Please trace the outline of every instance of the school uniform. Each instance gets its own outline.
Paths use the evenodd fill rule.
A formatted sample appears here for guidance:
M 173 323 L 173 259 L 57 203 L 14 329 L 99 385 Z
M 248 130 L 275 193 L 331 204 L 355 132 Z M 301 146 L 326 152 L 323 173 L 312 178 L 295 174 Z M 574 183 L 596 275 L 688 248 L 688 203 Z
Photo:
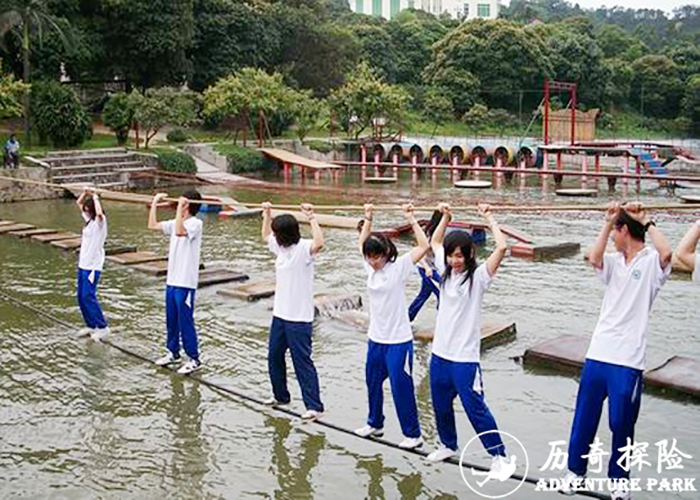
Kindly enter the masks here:
M 476 268 L 470 280 L 464 281 L 465 273 L 453 274 L 446 278 L 441 288 L 441 295 L 432 347 L 430 375 L 432 401 L 440 440 L 444 446 L 454 451 L 458 448 L 453 404 L 455 397 L 459 396 L 466 413 L 477 434 L 497 430 L 497 425 L 485 402 L 480 364 L 481 312 L 483 297 L 493 281 L 485 263 Z M 488 453 L 494 456 L 505 456 L 505 449 L 498 433 L 490 433 L 480 438 Z M 439 272 L 445 273 L 444 249 L 441 245 L 436 252 L 436 267 Z
M 366 365 L 366 381 L 368 390 L 369 410 L 368 425 L 376 429 L 382 429 L 384 424 L 383 405 L 383 383 L 389 377 L 393 398 L 403 434 L 409 438 L 418 438 L 421 434 L 418 418 L 412 374 L 413 362 L 413 336 L 409 320 L 405 297 L 405 284 L 413 273 L 414 267 L 410 252 L 398 258 L 393 262 L 389 262 L 380 270 L 375 270 L 364 260 L 364 267 L 367 273 L 367 284 L 370 319 L 368 333 L 369 338 Z
M 182 222 L 187 234 L 183 236 L 177 236 L 175 228 L 175 220 L 161 222 L 161 227 L 164 234 L 170 237 L 167 278 L 166 283 L 166 315 L 167 337 L 166 347 L 172 353 L 175 358 L 179 358 L 180 344 L 181 342 L 187 357 L 199 363 L 198 341 L 193 316 L 195 302 L 195 292 L 198 286 L 200 258 L 203 225 L 202 221 L 194 217 L 189 217 Z
M 108 327 L 100 305 L 96 296 L 97 288 L 103 267 L 105 258 L 104 246 L 107 235 L 107 217 L 91 219 L 86 212 L 81 212 L 86 223 L 82 231 L 77 278 L 77 296 L 80 309 L 86 326 L 93 329 L 102 329 Z
M 580 476 L 586 475 L 587 461 L 582 455 L 587 455 L 596 434 L 604 400 L 608 397 L 609 419 L 612 434 L 612 447 L 607 474 L 611 479 L 628 478 L 629 474 L 616 463 L 621 457 L 620 448 L 626 446 L 628 438 L 634 441 L 634 429 L 640 407 L 646 351 L 649 314 L 657 294 L 671 273 L 671 264 L 661 268 L 658 251 L 651 247 L 644 247 L 628 265 L 622 252 L 603 255 L 603 268 L 595 272 L 606 287 L 599 319 L 593 334 L 582 371 L 569 447 L 568 467 L 570 471 Z
M 274 399 L 281 403 L 289 403 L 290 395 L 287 387 L 285 353 L 289 349 L 304 403 L 307 409 L 322 412 L 324 408 L 320 398 L 318 375 L 311 357 L 312 351 L 312 334 L 314 314 L 313 292 L 314 270 L 314 256 L 311 251 L 312 239 L 300 239 L 298 243 L 289 247 L 280 246 L 272 233 L 268 238 L 268 247 L 272 253 L 276 255 L 276 281 L 272 324 L 270 328 L 268 351 L 268 366 Z

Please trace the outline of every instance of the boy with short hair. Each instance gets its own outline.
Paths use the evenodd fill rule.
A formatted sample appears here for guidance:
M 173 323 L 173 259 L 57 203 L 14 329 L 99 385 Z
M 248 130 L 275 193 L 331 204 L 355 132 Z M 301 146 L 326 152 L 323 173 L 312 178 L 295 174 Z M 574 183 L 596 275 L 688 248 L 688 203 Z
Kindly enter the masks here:
M 203 222 L 195 217 L 200 207 L 200 203 L 190 203 L 190 200 L 202 200 L 201 194 L 194 190 L 189 190 L 179 197 L 175 220 L 158 222 L 156 215 L 158 202 L 168 196 L 164 193 L 155 194 L 151 205 L 148 224 L 148 229 L 161 231 L 170 238 L 166 293 L 167 354 L 155 361 L 156 365 L 165 366 L 181 362 L 180 343 L 181 341 L 189 360 L 177 370 L 181 374 L 188 374 L 200 368 L 201 364 L 199 357 L 197 335 L 193 318 L 195 292 L 198 286 L 200 256 Z

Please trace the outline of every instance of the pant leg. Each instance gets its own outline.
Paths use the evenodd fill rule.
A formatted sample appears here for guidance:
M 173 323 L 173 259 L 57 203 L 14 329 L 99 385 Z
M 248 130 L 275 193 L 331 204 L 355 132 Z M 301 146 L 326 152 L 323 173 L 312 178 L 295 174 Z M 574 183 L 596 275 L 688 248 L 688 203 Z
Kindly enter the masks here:
M 426 275 L 425 270 L 419 266 L 418 271 L 421 278 L 421 287 L 418 294 L 409 306 L 409 320 L 412 322 L 422 308 L 424 304 L 429 298 L 431 294 L 430 279 Z
M 591 444 L 595 438 L 602 410 L 603 403 L 607 395 L 607 391 L 605 379 L 605 363 L 587 359 L 582 370 L 568 452 L 568 469 L 580 476 L 586 475 L 588 460 L 581 457 L 589 453 Z
M 92 322 L 90 317 L 86 299 L 88 294 L 87 287 L 87 274 L 85 270 L 79 269 L 77 271 L 77 287 L 76 294 L 79 306 L 84 322 L 88 328 L 95 328 L 95 326 Z
M 84 299 L 86 309 L 90 319 L 93 328 L 107 328 L 107 322 L 104 317 L 103 312 L 96 295 L 99 281 L 101 275 L 101 271 L 86 271 L 87 276 L 84 280 L 85 284 L 86 295 Z
M 420 437 L 421 433 L 418 417 L 412 373 L 413 359 L 413 341 L 389 345 L 387 351 L 387 368 L 393 397 L 402 432 L 406 437 L 413 438 Z
M 488 432 L 480 437 L 482 444 L 488 453 L 493 456 L 505 456 L 505 448 L 499 433 L 490 431 L 498 431 L 496 421 L 485 402 L 482 374 L 479 363 L 465 362 L 451 364 L 450 374 L 468 418 L 477 435 Z
M 274 399 L 283 403 L 288 403 L 291 397 L 287 387 L 286 372 L 286 364 L 285 355 L 288 348 L 285 332 L 285 324 L 284 320 L 273 316 L 269 337 L 268 348 L 268 368 Z
M 457 393 L 451 378 L 449 371 L 449 364 L 450 362 L 433 354 L 431 358 L 430 367 L 430 378 L 431 396 L 438 434 L 443 445 L 455 451 L 457 450 L 457 436 L 453 403 Z
M 383 402 L 383 384 L 388 376 L 386 361 L 386 355 L 387 345 L 376 343 L 370 340 L 368 343 L 368 347 L 366 365 L 366 381 L 368 392 L 369 412 L 367 424 L 374 428 L 381 429 L 384 425 Z
M 431 288 L 432 293 L 436 296 L 437 303 L 436 308 L 439 308 L 440 298 L 440 289 L 439 285 L 442 279 L 439 273 L 435 269 L 432 272 L 432 277 L 433 279 L 429 281 Z
M 178 317 L 181 339 L 186 354 L 191 360 L 199 361 L 198 340 L 193 315 L 195 304 L 195 290 L 187 288 L 180 288 L 178 292 Z
M 298 382 L 300 386 L 304 403 L 308 410 L 313 410 L 323 412 L 324 408 L 320 398 L 319 380 L 315 366 L 312 359 L 312 338 L 313 322 L 286 322 L 286 339 L 290 349 L 291 356 Z
M 627 445 L 627 437 L 632 444 L 634 440 L 634 429 L 639 413 L 641 402 L 641 395 L 643 388 L 643 372 L 632 368 L 614 365 L 608 365 L 607 383 L 609 412 L 609 425 L 612 432 L 612 448 L 608 468 L 608 477 L 614 479 L 629 478 L 629 473 L 616 463 L 623 454 L 618 450 Z
M 175 357 L 179 357 L 180 345 L 180 334 L 179 317 L 177 295 L 178 287 L 166 286 L 166 322 L 167 332 L 166 347 Z

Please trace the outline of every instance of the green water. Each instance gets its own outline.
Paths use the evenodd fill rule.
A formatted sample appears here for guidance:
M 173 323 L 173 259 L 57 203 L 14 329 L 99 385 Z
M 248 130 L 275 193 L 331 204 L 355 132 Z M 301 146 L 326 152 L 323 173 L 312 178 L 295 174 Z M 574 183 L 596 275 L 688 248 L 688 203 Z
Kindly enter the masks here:
M 454 465 L 428 465 L 418 457 L 294 419 L 227 397 L 193 380 L 164 372 L 106 346 L 74 339 L 71 332 L 31 312 L 0 301 L 0 493 L 3 498 L 475 498 Z M 604 289 L 579 255 L 550 262 L 533 263 L 507 258 L 485 299 L 484 320 L 511 319 L 517 322 L 517 340 L 484 353 L 482 360 L 487 401 L 501 428 L 521 440 L 529 453 L 531 475 L 560 476 L 538 471 L 548 457 L 549 441 L 568 440 L 577 385 L 575 378 L 526 369 L 511 359 L 535 344 L 565 333 L 590 335 L 596 322 Z M 205 367 L 200 376 L 261 399 L 269 395 L 266 359 L 267 329 L 271 319 L 271 300 L 247 303 L 217 295 L 218 285 L 197 292 L 195 317 Z M 2 291 L 78 326 L 81 316 L 74 297 L 76 256 L 47 245 L 5 236 L 0 236 L 3 267 L 0 282 Z M 314 327 L 314 354 L 328 421 L 352 429 L 363 425 L 366 415 L 364 369 L 365 333 L 333 319 L 321 319 Z M 164 352 L 164 281 L 108 262 L 98 294 L 115 333 L 113 341 L 152 358 Z M 650 322 L 648 365 L 654 367 L 676 353 L 700 359 L 698 336 L 700 288 L 686 277 L 673 276 L 657 298 Z M 636 439 L 650 443 L 650 466 L 634 476 L 657 477 L 655 442 L 676 437 L 680 449 L 694 457 L 683 462 L 684 470 L 664 472 L 661 477 L 699 477 L 700 405 L 644 394 Z M 243 270 L 254 280 L 274 277 L 273 259 L 259 238 L 259 219 L 220 220 L 206 215 L 202 262 Z M 326 230 L 327 247 L 316 262 L 316 293 L 364 293 L 364 276 L 353 230 Z M 542 243 L 571 241 L 590 246 L 601 224 L 600 214 L 499 215 L 499 220 L 534 235 Z M 376 201 L 397 201 L 411 197 L 427 204 L 445 198 L 453 202 L 538 200 L 553 201 L 530 182 L 527 188 L 473 193 L 432 185 L 383 187 L 369 192 Z M 167 253 L 167 240 L 146 229 L 147 213 L 144 207 L 107 202 L 110 244 L 136 244 L 141 249 Z M 82 223 L 73 203 L 65 200 L 0 205 L 0 217 L 79 232 Z M 415 374 L 421 423 L 428 450 L 438 444 L 429 397 L 429 346 L 416 344 Z M 675 246 L 693 216 L 661 215 L 654 218 Z M 387 440 L 398 441 L 401 437 L 387 384 L 385 403 Z M 461 407 L 456 415 L 461 446 L 475 435 Z M 432 298 L 416 320 L 419 327 L 433 327 L 436 312 Z M 525 486 L 509 498 L 560 498 Z M 697 494 L 643 493 L 634 498 L 697 498 Z M 299 388 L 289 371 L 294 410 L 302 410 Z M 336 194 L 328 190 L 307 196 L 316 203 L 329 203 Z M 605 413 L 598 434 L 607 447 L 611 441 Z M 261 201 L 260 191 L 232 192 L 244 199 Z M 400 215 L 379 215 L 378 225 L 400 222 Z M 299 196 L 281 193 L 272 197 L 278 201 L 299 202 Z M 409 300 L 419 290 L 418 277 L 409 284 Z M 488 465 L 485 453 L 475 453 L 469 460 Z M 400 241 L 400 250 L 408 249 L 410 239 Z M 498 484 L 490 494 L 509 490 Z

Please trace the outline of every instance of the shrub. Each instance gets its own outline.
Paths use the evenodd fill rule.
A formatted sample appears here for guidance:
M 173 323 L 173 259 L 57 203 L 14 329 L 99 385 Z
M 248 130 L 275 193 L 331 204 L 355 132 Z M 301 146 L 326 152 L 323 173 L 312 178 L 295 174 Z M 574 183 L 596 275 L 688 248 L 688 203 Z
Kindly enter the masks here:
M 227 157 L 227 168 L 228 172 L 233 174 L 242 173 L 261 172 L 272 169 L 274 164 L 264 157 L 261 152 L 248 148 L 231 145 L 217 145 L 216 150 Z
M 332 152 L 334 148 L 329 142 L 315 140 L 311 140 L 304 143 L 308 148 L 322 153 L 328 153 Z
M 167 138 L 168 142 L 172 142 L 177 143 L 186 142 L 189 137 L 187 133 L 184 129 L 180 128 L 175 128 L 169 132 L 168 131 Z
M 89 117 L 75 93 L 68 87 L 52 81 L 33 83 L 31 91 L 31 110 L 33 121 L 33 125 L 42 143 L 50 142 L 54 147 L 73 147 L 78 146 L 92 135 L 91 124 Z
M 189 173 L 196 173 L 197 171 L 196 165 L 194 159 L 188 154 L 178 151 L 170 149 L 154 149 L 153 151 L 157 154 L 159 165 L 162 170 L 170 172 Z
M 133 122 L 134 114 L 133 108 L 130 104 L 127 93 L 120 92 L 110 97 L 104 107 L 102 114 L 102 120 L 104 125 L 112 129 L 115 133 L 119 145 L 125 145 L 127 140 L 129 131 Z

